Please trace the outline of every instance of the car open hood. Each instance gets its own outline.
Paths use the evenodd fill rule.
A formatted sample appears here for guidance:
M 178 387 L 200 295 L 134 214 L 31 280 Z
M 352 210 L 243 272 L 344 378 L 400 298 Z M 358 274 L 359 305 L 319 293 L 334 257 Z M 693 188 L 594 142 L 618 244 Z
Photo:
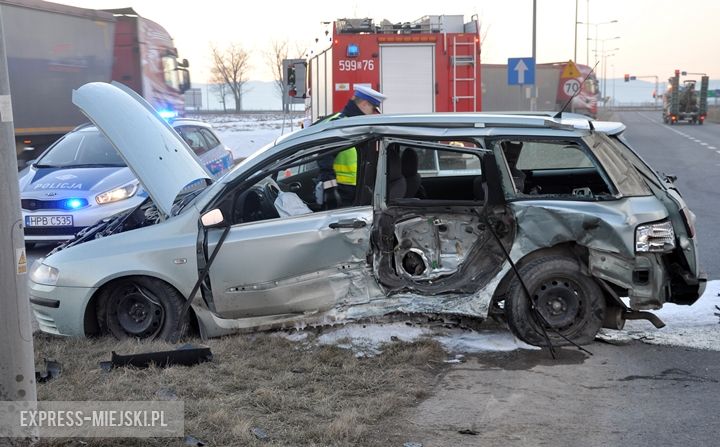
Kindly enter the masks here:
M 211 179 L 196 157 L 186 146 L 171 127 L 157 115 L 155 111 L 146 101 L 124 85 L 117 83 L 110 84 L 99 82 L 86 84 L 73 92 L 72 100 L 108 138 L 151 196 L 156 207 L 166 216 L 170 216 L 173 203 L 178 194 L 187 186 L 199 179 Z

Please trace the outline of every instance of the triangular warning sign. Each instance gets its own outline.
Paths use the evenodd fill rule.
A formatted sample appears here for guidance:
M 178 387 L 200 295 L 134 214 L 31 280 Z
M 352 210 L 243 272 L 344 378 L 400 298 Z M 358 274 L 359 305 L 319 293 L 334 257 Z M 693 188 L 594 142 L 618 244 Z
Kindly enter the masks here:
M 569 60 L 566 65 L 562 73 L 562 78 L 576 78 L 581 76 L 581 74 L 578 69 L 574 62 L 571 60 Z
M 22 249 L 16 249 L 17 266 L 16 273 L 21 274 L 27 273 L 27 259 L 25 249 L 21 248 Z

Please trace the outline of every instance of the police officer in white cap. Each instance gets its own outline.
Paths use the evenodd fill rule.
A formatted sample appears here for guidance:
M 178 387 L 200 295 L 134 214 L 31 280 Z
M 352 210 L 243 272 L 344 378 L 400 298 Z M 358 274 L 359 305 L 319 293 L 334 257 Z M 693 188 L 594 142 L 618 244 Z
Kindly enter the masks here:
M 316 191 L 318 202 L 326 209 L 336 208 L 342 205 L 351 205 L 355 199 L 357 176 L 357 149 L 353 147 L 340 152 L 334 157 L 324 157 L 318 161 L 319 167 L 319 181 Z M 366 85 L 355 85 L 353 96 L 344 107 L 342 111 L 326 118 L 320 122 L 327 122 L 342 118 L 380 113 L 379 107 L 386 96 Z

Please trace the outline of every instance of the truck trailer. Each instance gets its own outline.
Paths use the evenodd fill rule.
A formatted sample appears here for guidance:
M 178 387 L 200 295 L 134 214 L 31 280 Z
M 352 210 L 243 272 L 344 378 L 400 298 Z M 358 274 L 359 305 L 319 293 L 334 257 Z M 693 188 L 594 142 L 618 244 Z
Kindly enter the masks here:
M 383 113 L 407 113 L 468 111 L 481 111 L 479 24 L 476 17 L 466 23 L 462 15 L 436 15 L 423 17 L 413 22 L 392 23 L 386 20 L 377 24 L 371 19 L 338 19 L 333 24 L 328 47 L 322 48 L 308 59 L 307 91 L 293 93 L 306 96 L 306 118 L 312 121 L 339 111 L 351 97 L 356 85 L 366 85 L 388 96 L 382 106 Z
M 599 97 L 598 81 L 588 66 L 566 62 L 535 64 L 535 81 L 538 90 L 537 111 L 560 111 L 575 93 L 577 94 L 565 110 L 587 115 L 591 117 L 596 117 Z M 526 111 L 531 109 L 530 102 L 532 90 L 532 85 L 508 85 L 508 66 L 503 64 L 483 64 L 481 69 L 482 77 L 482 111 Z
M 183 92 L 188 89 L 190 84 L 187 60 L 179 61 L 177 51 L 168 32 L 158 24 L 140 16 L 130 8 L 113 10 L 95 10 L 75 7 L 37 0 L 0 0 L 2 12 L 18 158 L 18 165 L 22 167 L 58 138 L 87 120 L 71 102 L 72 91 L 89 82 L 115 80 L 127 85 L 144 97 L 158 110 L 166 114 L 181 114 L 183 110 Z

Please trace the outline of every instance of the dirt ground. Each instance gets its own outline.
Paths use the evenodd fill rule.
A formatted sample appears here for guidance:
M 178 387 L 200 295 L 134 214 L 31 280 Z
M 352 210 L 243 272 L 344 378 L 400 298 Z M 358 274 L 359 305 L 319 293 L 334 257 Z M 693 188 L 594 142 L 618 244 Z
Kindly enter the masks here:
M 415 406 L 427 397 L 447 369 L 446 354 L 437 342 L 429 340 L 412 343 L 395 342 L 384 346 L 382 354 L 368 358 L 357 358 L 351 351 L 332 346 L 319 346 L 314 343 L 289 341 L 283 337 L 265 334 L 241 335 L 208 341 L 214 356 L 211 362 L 190 367 L 176 366 L 165 368 L 152 367 L 147 369 L 119 368 L 106 373 L 99 368 L 99 362 L 109 360 L 112 351 L 122 354 L 174 349 L 163 342 L 140 343 L 135 341 L 119 342 L 110 338 L 91 340 L 59 338 L 41 334 L 35 336 L 36 365 L 41 365 L 46 358 L 62 362 L 63 369 L 61 377 L 38 386 L 38 400 L 183 400 L 185 405 L 185 432 L 209 446 L 231 445 L 314 446 L 385 445 L 396 444 L 397 427 L 405 422 L 397 420 L 403 409 Z M 43 440 L 42 445 L 186 445 L 182 439 L 125 439 Z M 259 440 L 250 431 L 257 427 L 265 431 L 270 439 Z

